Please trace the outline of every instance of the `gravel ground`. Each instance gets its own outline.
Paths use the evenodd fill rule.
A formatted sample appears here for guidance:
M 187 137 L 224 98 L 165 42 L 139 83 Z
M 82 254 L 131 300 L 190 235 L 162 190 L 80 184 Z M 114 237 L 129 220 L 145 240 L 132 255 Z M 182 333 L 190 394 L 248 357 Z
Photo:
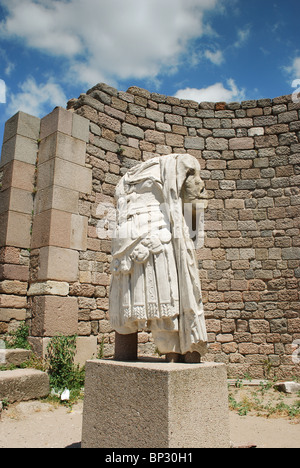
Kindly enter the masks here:
M 2 415 L 0 423 L 0 448 L 80 448 L 83 402 L 76 404 L 70 412 L 68 408 L 38 401 L 32 401 L 11 405 Z M 231 440 L 234 447 L 255 446 L 259 448 L 300 448 L 300 424 L 293 424 L 286 418 L 269 419 L 252 415 L 240 416 L 235 412 L 230 411 L 230 420 Z

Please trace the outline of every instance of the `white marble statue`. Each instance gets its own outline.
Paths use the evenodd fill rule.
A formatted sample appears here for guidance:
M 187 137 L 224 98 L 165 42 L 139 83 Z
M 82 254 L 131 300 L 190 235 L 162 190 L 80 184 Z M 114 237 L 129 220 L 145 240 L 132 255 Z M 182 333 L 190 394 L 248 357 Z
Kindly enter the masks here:
M 119 335 L 133 334 L 143 329 L 150 329 L 159 352 L 168 355 L 173 353 L 184 355 L 195 351 L 202 355 L 206 352 L 207 337 L 194 242 L 191 238 L 191 231 L 197 231 L 195 224 L 195 214 L 204 210 L 207 204 L 207 194 L 200 176 L 200 167 L 197 159 L 188 154 L 173 154 L 165 156 L 156 157 L 129 170 L 121 180 L 116 189 L 117 209 L 117 226 L 113 237 L 112 260 L 112 277 L 110 291 L 110 305 L 109 312 L 111 325 Z M 184 206 L 191 208 L 187 213 L 193 213 L 193 223 L 184 216 Z

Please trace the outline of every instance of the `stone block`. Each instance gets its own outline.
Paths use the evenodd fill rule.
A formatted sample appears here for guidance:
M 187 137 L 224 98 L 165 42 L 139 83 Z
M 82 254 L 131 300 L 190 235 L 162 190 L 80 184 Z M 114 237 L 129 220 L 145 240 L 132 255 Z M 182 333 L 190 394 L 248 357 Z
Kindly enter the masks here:
M 69 283 L 63 282 L 48 281 L 44 282 L 38 283 L 33 283 L 31 284 L 27 293 L 28 296 L 49 295 L 60 296 L 68 296 L 69 292 Z
M 0 308 L 0 321 L 3 322 L 10 322 L 10 320 L 24 321 L 26 317 L 26 309 L 6 308 Z M 11 307 L 15 307 L 14 305 Z
M 60 248 L 52 246 L 47 247 L 40 248 L 40 257 L 38 275 L 38 281 L 50 280 L 59 281 L 74 282 L 77 280 L 78 270 L 79 253 L 75 250 Z
M 293 247 L 289 248 L 283 248 L 282 251 L 282 259 L 285 260 L 299 260 L 300 258 L 300 247 Z
M 121 132 L 121 122 L 118 120 L 114 118 L 107 115 L 107 114 L 99 112 L 98 123 L 101 129 L 102 126 L 103 127 L 108 129 L 114 132 L 119 133 Z
M 88 217 L 72 214 L 71 217 L 71 224 L 70 229 L 71 227 L 70 238 L 70 249 L 85 251 L 87 248 L 87 241 L 88 221 Z
M 34 188 L 35 174 L 35 166 L 30 164 L 15 160 L 5 166 L 3 173 L 2 190 L 5 190 L 12 187 L 27 191 L 32 193 Z
M 97 340 L 97 336 L 92 335 L 87 337 L 85 336 L 81 336 L 77 337 L 76 344 L 76 349 L 75 362 L 76 364 L 80 364 L 81 366 L 85 365 L 86 361 L 92 359 L 94 359 L 97 355 L 98 349 Z
M 277 116 L 273 116 L 271 115 L 269 116 L 264 116 L 254 117 L 254 126 L 258 127 L 262 127 L 275 125 L 278 123 L 278 119 Z
M 92 189 L 92 170 L 88 168 L 82 167 L 72 163 L 58 159 L 56 161 L 54 179 L 54 185 L 58 185 L 71 190 L 75 190 L 79 192 L 90 194 Z
M 234 119 L 232 120 L 232 124 L 233 128 L 249 128 L 253 126 L 253 119 L 251 118 L 241 118 L 239 119 Z M 259 125 L 258 125 L 256 126 L 261 126 Z
M 30 248 L 31 236 L 31 215 L 10 211 L 1 215 L 0 216 L 0 246 L 10 246 L 23 248 L 25 249 Z M 22 229 L 19 229 L 21 225 Z
M 32 400 L 47 397 L 50 391 L 49 382 L 49 377 L 47 373 L 32 369 L 16 369 L 16 370 L 1 372 L 0 379 L 0 400 L 7 399 L 11 403 Z
M 27 266 L 19 265 L 7 264 L 3 264 L 5 265 L 0 265 L 0 280 L 4 279 L 5 280 L 13 280 L 26 282 L 28 279 L 29 269 Z
M 57 107 L 48 115 L 41 119 L 41 124 L 40 139 L 42 140 L 53 133 L 57 131 L 68 135 L 72 135 L 73 117 L 72 112 L 66 110 L 60 107 Z
M 27 307 L 27 299 L 26 297 L 16 296 L 17 295 L 0 294 L 0 312 L 2 309 L 10 309 L 14 308 L 19 309 L 23 309 Z
M 166 141 L 165 138 L 165 133 L 160 132 L 152 130 L 146 130 L 145 135 L 145 139 L 147 142 L 151 142 L 151 143 L 164 145 Z
M 57 157 L 74 163 L 80 165 L 85 166 L 86 148 L 86 143 L 83 141 L 62 133 L 58 132 L 50 135 L 46 138 L 41 141 L 39 151 L 39 165 L 53 158 Z M 83 117 L 77 116 L 81 119 Z
M 33 165 L 35 165 L 37 157 L 38 145 L 37 140 L 33 140 L 29 138 L 17 135 L 10 139 L 5 142 L 2 147 L 1 159 L 0 166 L 1 167 L 14 160 L 24 162 Z
M 52 159 L 38 166 L 37 181 L 37 191 L 43 190 L 54 185 L 54 177 L 55 163 L 55 159 Z
M 86 370 L 85 395 L 83 417 L 82 448 L 185 448 L 189 447 L 200 448 L 229 448 L 230 444 L 228 405 L 227 374 L 225 365 L 213 363 L 191 364 L 171 364 L 160 360 L 129 362 L 120 362 L 108 360 L 87 361 Z
M 158 122 L 163 122 L 164 120 L 164 115 L 162 112 L 151 109 L 146 109 L 146 117 L 151 120 Z
M 27 280 L 28 276 L 28 272 L 27 270 L 26 280 L 24 281 L 19 281 L 14 278 L 12 280 L 6 279 L 0 282 L 0 293 L 9 294 L 26 295 L 27 293 L 27 286 L 28 288 Z M 5 270 L 8 265 L 4 265 L 4 272 Z M 1 270 L 1 266 L 0 264 L 0 268 Z M 13 273 L 13 271 L 10 272 Z
M 0 215 L 2 215 L 7 212 L 9 211 L 10 197 L 10 189 L 7 189 L 7 190 L 0 192 Z
M 4 192 L 8 192 L 9 192 L 9 199 L 8 210 L 17 212 L 31 215 L 33 208 L 33 196 L 32 192 L 27 191 L 12 187 Z M 3 191 L 0 195 L 0 201 L 2 198 L 2 194 L 4 193 Z M 1 214 L 1 207 L 0 212 Z
M 270 325 L 268 321 L 266 320 L 258 320 L 252 319 L 254 320 L 249 320 L 249 322 L 250 332 L 254 334 L 255 333 L 261 333 L 265 334 L 270 333 Z
M 273 125 L 265 129 L 266 133 L 266 135 L 271 135 L 283 133 L 288 133 L 289 131 L 289 126 L 286 124 L 279 124 L 277 125 Z
M 184 143 L 184 138 L 182 135 L 176 134 L 167 134 L 166 137 L 166 145 L 168 145 L 172 147 L 183 147 Z
M 255 147 L 258 148 L 265 148 L 274 147 L 278 146 L 278 139 L 277 135 L 267 135 L 263 136 L 259 136 L 255 137 Z
M 166 114 L 165 117 L 166 124 L 167 123 L 177 125 L 183 125 L 183 118 L 179 115 L 170 114 Z
M 71 213 L 67 213 L 62 211 L 50 210 L 41 213 L 34 218 L 32 234 L 32 247 L 33 249 L 42 247 L 51 246 L 66 248 L 70 248 L 71 228 Z
M 57 210 L 64 211 L 69 213 L 78 214 L 79 191 L 70 190 L 59 186 L 50 186 L 46 188 L 38 191 L 35 198 L 35 213 L 38 214 L 42 212 L 47 211 L 51 209 Z
M 278 122 L 281 123 L 289 123 L 294 121 L 298 121 L 298 113 L 295 109 L 294 111 L 280 113 L 278 116 Z
M 33 315 L 32 320 L 32 336 L 47 337 L 51 337 L 60 334 L 68 336 L 74 335 L 77 333 L 78 323 L 78 307 L 77 298 L 73 297 L 41 296 L 36 296 L 33 301 L 33 306 L 32 311 Z
M 89 141 L 89 124 L 90 124 L 89 120 L 76 114 L 73 114 L 72 133 L 72 137 L 87 142 Z
M 214 129 L 213 132 L 213 137 L 218 138 L 231 138 L 235 137 L 236 133 L 234 129 L 224 129 L 220 128 L 222 129 Z
M 250 128 L 248 131 L 248 135 L 249 137 L 260 136 L 264 135 L 265 131 L 266 130 L 262 127 L 257 127 L 253 128 Z
M 277 389 L 278 390 L 288 394 L 291 394 L 300 392 L 300 384 L 296 382 L 292 381 L 288 381 L 290 382 L 282 382 L 275 384 L 275 386 Z
M 200 118 L 190 117 L 185 117 L 183 122 L 185 127 L 199 128 L 197 129 L 202 128 L 202 121 Z M 220 128 L 220 123 L 218 119 L 207 119 L 205 122 L 208 124 L 212 125 L 211 127 L 207 126 L 204 127 L 207 128 Z M 216 122 L 211 122 L 214 120 Z M 214 125 L 215 123 L 215 127 Z
M 33 207 L 33 197 L 31 192 L 29 192 L 11 187 L 11 188 L 4 191 L 0 192 L 0 215 L 5 213 L 9 211 L 13 211 L 26 214 L 31 214 Z
M 223 138 L 219 138 L 217 139 L 210 137 L 206 139 L 206 149 L 208 150 L 219 151 L 228 150 L 228 145 L 228 140 Z M 229 148 L 230 149 L 232 149 L 233 148 Z
M 38 169 L 37 186 L 38 190 L 44 189 L 50 186 L 55 185 L 68 189 L 84 193 L 91 193 L 92 187 L 92 170 L 64 160 L 57 158 L 48 161 L 40 165 Z
M 204 138 L 198 137 L 185 137 L 184 144 L 185 149 L 191 149 L 204 150 Z
M 18 366 L 26 361 L 31 357 L 32 353 L 30 350 L 20 349 L 0 349 L 0 363 L 2 363 L 8 365 L 13 365 Z
M 89 218 L 74 214 L 56 210 L 50 210 L 41 213 L 35 217 L 33 225 L 32 240 L 32 248 L 37 248 L 49 246 L 53 246 L 70 249 L 79 250 L 86 250 L 87 246 L 87 235 L 88 219 Z
M 8 140 L 16 135 L 18 135 L 29 138 L 36 141 L 39 139 L 40 129 L 40 119 L 36 117 L 30 115 L 23 112 L 18 112 L 6 122 L 3 141 L 4 143 Z
M 249 137 L 243 137 L 239 138 L 229 139 L 229 149 L 232 150 L 250 150 L 254 148 L 254 139 Z
M 51 340 L 51 337 L 34 337 L 30 336 L 28 339 L 34 353 L 42 357 L 43 358 L 47 358 L 47 348 Z
M 140 128 L 130 124 L 124 122 L 122 125 L 122 133 L 127 136 L 132 137 L 139 139 L 143 139 L 144 137 L 144 131 Z

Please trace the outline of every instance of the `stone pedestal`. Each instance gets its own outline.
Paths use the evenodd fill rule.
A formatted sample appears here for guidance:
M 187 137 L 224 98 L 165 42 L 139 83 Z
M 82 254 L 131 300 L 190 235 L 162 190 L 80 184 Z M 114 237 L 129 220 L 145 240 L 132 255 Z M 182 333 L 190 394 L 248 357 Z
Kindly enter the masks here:
M 210 363 L 191 364 L 167 363 L 162 360 L 127 362 L 122 362 L 111 360 L 96 360 L 86 362 L 85 395 L 83 417 L 82 448 L 230 448 L 228 397 L 226 367 L 224 364 Z

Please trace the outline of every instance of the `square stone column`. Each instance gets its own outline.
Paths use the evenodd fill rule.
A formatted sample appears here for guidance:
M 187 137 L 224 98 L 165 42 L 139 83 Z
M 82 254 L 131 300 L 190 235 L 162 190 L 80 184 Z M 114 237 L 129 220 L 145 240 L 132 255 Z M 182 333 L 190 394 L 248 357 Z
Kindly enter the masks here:
M 49 338 L 58 334 L 73 335 L 78 334 L 78 299 L 69 295 L 69 284 L 77 281 L 78 273 L 79 252 L 87 249 L 87 240 L 88 218 L 79 214 L 79 193 L 91 194 L 92 188 L 92 170 L 86 166 L 86 144 L 89 140 L 89 120 L 57 106 L 50 114 L 41 119 L 41 126 L 34 209 L 31 245 L 31 255 L 37 259 L 35 269 L 32 269 L 28 294 L 31 298 L 32 325 L 31 334 L 31 341 L 37 353 L 44 354 L 45 346 Z
M 86 375 L 83 419 L 82 448 L 230 448 L 230 443 L 227 374 L 225 365 L 216 363 L 187 364 L 167 363 L 161 360 L 129 362 L 122 362 L 110 360 L 96 360 L 86 362 Z
M 0 170 L 2 174 L 2 185 L 0 185 L 0 333 L 5 333 L 15 326 L 15 321 L 19 322 L 26 319 L 28 281 L 29 277 L 29 250 L 31 246 L 32 215 L 34 202 L 36 167 L 38 152 L 38 143 L 40 131 L 40 119 L 22 112 L 18 112 L 6 122 L 1 155 Z
M 38 142 L 40 131 L 40 119 L 22 112 L 19 112 L 6 122 L 2 149 L 0 167 L 3 171 L 2 187 L 0 189 L 0 247 L 5 247 L 9 246 L 26 249 L 30 248 L 32 216 L 36 166 L 38 151 Z

